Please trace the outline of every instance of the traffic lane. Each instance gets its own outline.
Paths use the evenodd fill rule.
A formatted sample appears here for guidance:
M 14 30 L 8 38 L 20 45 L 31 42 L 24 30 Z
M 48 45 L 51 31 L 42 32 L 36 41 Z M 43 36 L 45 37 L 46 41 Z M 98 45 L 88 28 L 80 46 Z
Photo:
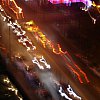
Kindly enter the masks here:
M 28 58 L 29 61 L 31 61 L 30 54 L 27 54 L 28 52 L 25 50 L 26 52 L 24 52 L 24 49 L 27 49 L 23 47 L 23 48 L 22 48 L 19 50 L 20 47 L 21 47 L 21 44 L 18 43 L 17 39 L 15 38 L 16 36 L 14 35 L 14 33 L 11 33 L 11 36 L 10 37 L 12 38 L 10 40 L 13 41 L 13 43 L 11 44 L 11 49 L 12 49 L 12 51 L 14 50 L 14 52 L 13 53 L 11 52 L 12 55 L 14 55 L 14 53 L 17 55 L 16 53 L 19 53 L 19 55 L 22 54 L 21 56 L 24 56 L 27 59 Z M 6 43 L 5 44 L 7 44 L 7 41 L 5 41 Z M 18 44 L 17 46 L 16 44 Z M 16 76 L 17 76 L 17 73 Z M 5 34 L 4 34 L 5 35 Z M 9 38 L 9 37 L 8 37 Z M 14 42 L 15 41 L 15 42 Z M 17 42 L 16 41 L 17 41 Z M 9 44 L 8 44 L 9 45 Z M 20 47 L 19 47 L 20 46 Z M 15 49 L 15 50 L 14 49 Z M 26 53 L 27 52 L 27 53 Z M 26 54 L 26 55 L 25 54 Z M 25 56 L 24 55 L 25 55 Z M 30 58 L 30 59 L 29 59 Z
M 11 44 L 11 46 L 12 46 L 12 45 Z
M 15 70 L 17 69 L 13 66 L 10 67 L 9 65 L 7 69 L 13 74 L 13 75 L 18 82 L 24 90 L 26 93 L 26 95 L 27 93 L 30 98 L 30 100 L 33 100 L 34 96 L 33 95 L 33 91 L 30 87 L 28 83 L 26 81 L 24 76 L 22 72 L 18 70 Z M 17 39 L 15 39 L 12 32 L 11 31 L 10 38 L 11 42 L 10 47 L 11 45 L 11 51 L 13 51 L 9 53 L 11 53 L 11 55 L 16 55 L 14 54 L 19 53 L 23 54 L 28 55 L 25 49 L 27 49 L 22 46 L 21 48 L 21 46 L 17 41 Z M 9 29 L 6 29 L 7 27 L 8 26 L 4 27 L 3 31 L 2 29 L 2 33 L 3 37 L 2 35 L 2 40 L 4 44 L 8 50 L 7 52 L 9 52 L 9 35 L 8 31 L 7 30 Z M 18 77 L 20 74 L 21 79 Z
M 50 28 L 49 32 L 50 34 L 53 34 L 53 32 L 50 32 L 51 30 Z M 43 27 L 43 24 L 41 24 L 41 27 Z M 48 27 L 50 26 L 48 25 L 47 25 Z M 46 24 L 47 24 L 47 23 L 46 22 Z M 58 34 L 57 33 L 57 35 L 58 35 Z M 62 39 L 61 38 L 61 40 L 62 40 Z M 63 41 L 62 42 L 63 44 Z
M 76 86 L 78 86 L 78 88 L 80 88 L 81 91 L 82 91 L 82 92 L 85 95 L 85 97 L 87 97 L 87 100 L 90 100 L 90 99 L 95 100 L 99 98 L 99 94 L 96 94 L 96 92 L 95 89 L 91 86 L 91 83 L 87 84 L 84 83 L 83 84 L 79 84 L 80 83 L 75 81 L 75 84 L 78 84 Z M 66 72 L 67 68 L 65 69 L 65 67 L 67 67 L 67 66 L 63 66 L 61 65 L 62 67 L 60 67 L 62 71 L 63 70 L 63 72 L 65 72 L 65 74 L 67 74 L 68 75 L 67 72 Z M 56 62 L 59 62 L 58 59 L 56 57 L 57 61 Z M 72 82 L 74 81 L 74 78 Z M 70 83 L 71 83 L 71 80 Z M 60 61 L 61 62 L 61 60 Z M 65 76 L 67 78 L 66 76 Z M 98 96 L 96 97 L 96 96 Z M 59 64 L 60 65 L 60 64 Z M 75 78 L 75 77 L 74 77 Z M 79 93 L 80 93 L 80 92 Z
M 96 100 L 98 100 L 99 97 L 100 99 L 100 94 L 99 96 L 100 92 L 99 89 L 100 91 L 100 83 L 99 85 L 100 81 L 97 76 L 93 74 L 93 72 L 79 61 L 76 59 L 78 64 L 81 66 L 82 66 L 82 67 L 85 71 L 86 72 L 88 77 L 90 80 L 89 88 L 91 89 L 92 93 L 94 93 L 96 98 L 98 99 Z
M 58 69 L 57 67 L 54 71 L 54 73 L 58 74 L 62 81 L 63 79 L 63 82 L 65 78 L 67 81 L 67 83 L 68 81 L 70 85 L 71 84 L 73 88 L 77 91 L 79 91 L 77 93 L 81 94 L 82 97 L 86 100 L 93 100 L 91 99 L 96 100 L 98 97 L 98 95 L 96 99 L 95 97 L 96 95 L 94 94 L 96 94 L 94 90 L 90 85 L 89 83 L 88 85 L 83 83 L 84 84 L 80 84 L 78 80 L 77 81 L 76 76 L 75 78 L 73 74 L 73 77 L 70 73 L 70 71 L 68 71 L 66 67 L 68 66 L 64 66 L 60 63 L 58 63 L 59 62 L 61 62 L 61 60 L 59 61 L 58 58 L 59 57 L 55 58 L 55 64 L 57 62 L 57 65 Z M 58 72 L 55 70 L 59 69 L 61 71 Z M 63 74 L 63 76 L 60 75 Z M 71 80 L 70 78 L 71 76 Z M 60 73 L 61 72 L 63 73 Z
M 12 34 L 10 29 L 10 39 L 11 41 L 10 42 L 13 41 L 13 43 L 10 44 L 11 47 L 11 49 L 13 51 L 14 50 L 14 54 L 15 52 L 19 53 L 19 51 L 16 51 L 19 50 L 19 46 L 17 44 L 16 47 L 14 46 L 16 43 L 14 42 L 14 40 L 17 40 L 14 37 L 13 33 Z M 7 34 L 7 35 L 3 34 L 4 35 L 3 38 L 4 38 L 5 35 L 5 38 L 7 38 L 7 35 L 8 35 L 8 38 L 9 38 L 9 34 Z M 5 41 L 5 45 L 7 41 Z M 9 47 L 9 43 L 8 43 L 8 47 Z M 20 50 L 21 52 L 24 52 Z M 5 40 L 5 39 L 2 39 Z M 11 54 L 12 54 L 12 51 Z M 9 39 L 8 40 L 9 41 Z M 13 44 L 14 44 L 14 45 Z M 22 49 L 22 48 L 21 48 Z M 15 49 L 15 50 L 14 49 Z M 25 54 L 25 53 L 24 54 Z
M 90 70 L 86 71 L 88 72 L 87 75 L 90 81 L 89 85 L 88 83 L 87 85 L 86 83 L 86 88 L 87 86 L 88 85 L 88 88 L 92 95 L 93 93 L 95 97 L 98 97 L 96 99 L 100 98 L 99 94 L 100 94 L 99 88 L 100 90 L 100 83 L 99 85 L 100 80 L 98 80 L 98 77 L 94 76 L 96 78 L 93 79 L 93 76 L 91 71 Z M 78 63 L 78 65 L 82 66 L 82 68 L 86 66 L 82 65 L 83 64 L 77 61 L 74 61 Z M 92 76 L 92 77 L 89 77 L 88 73 Z M 93 81 L 91 80 L 92 78 L 93 80 Z M 96 84 L 96 85 L 93 84 L 97 83 Z M 92 91 L 92 92 L 91 93 L 91 91 Z
M 100 91 L 98 91 L 99 89 L 100 88 L 95 86 L 95 81 L 94 83 L 90 81 L 90 83 L 88 83 L 88 84 L 84 82 L 85 83 L 81 84 L 81 86 L 80 90 L 81 88 L 81 91 L 83 91 L 82 94 L 83 92 L 86 98 L 87 96 L 87 100 L 91 100 L 90 99 L 94 100 L 98 100 L 99 97 L 100 99 L 99 93 L 100 95 Z M 78 84 L 75 82 L 75 84 L 77 84 L 76 86 L 79 86 L 80 84 Z M 92 79 L 90 77 L 87 78 Z M 65 67 L 67 67 L 66 65 Z M 70 72 L 70 74 L 71 74 L 71 73 Z M 74 78 L 74 75 L 73 76 Z M 75 78 L 76 78 L 76 77 L 75 76 Z M 78 81 L 78 83 L 79 83 L 79 82 Z M 95 87 L 97 88 L 94 88 Z M 82 90 L 82 89 L 83 89 L 84 90 Z M 78 87 L 78 88 L 79 88 L 79 87 Z
M 85 69 L 85 67 L 81 67 L 85 73 L 86 72 L 88 76 L 91 76 L 91 78 L 90 79 L 94 79 L 94 80 L 99 81 L 98 79 L 90 74 L 87 73 L 90 73 L 88 68 L 88 71 Z M 63 45 L 64 45 L 64 42 L 63 41 L 60 42 L 61 43 L 62 42 Z M 41 24 L 43 28 L 43 24 Z M 46 25 L 46 26 L 49 26 L 49 25 Z M 54 33 L 54 32 L 51 32 L 51 33 Z M 49 33 L 52 29 L 50 30 Z M 56 33 L 58 35 L 57 32 Z M 98 84 L 99 82 L 97 82 Z M 52 35 L 50 34 L 50 35 Z M 55 36 L 56 37 L 56 36 Z M 62 39 L 61 39 L 62 40 Z M 65 48 L 66 48 L 66 47 Z M 74 51 L 74 50 L 73 50 Z M 77 51 L 78 52 L 78 51 Z M 92 81 L 92 80 L 91 81 Z M 93 86 L 93 85 L 92 85 Z M 96 88 L 95 88 L 96 89 Z M 95 93 L 96 94 L 96 93 Z M 98 93 L 97 94 L 98 94 Z
M 49 27 L 49 25 L 46 23 L 46 25 L 45 26 L 48 26 L 49 28 L 48 28 L 48 32 L 45 32 L 51 35 L 53 35 L 54 37 L 56 37 L 57 40 L 59 41 L 59 43 L 63 44 L 61 46 L 64 47 L 64 50 L 65 50 L 70 47 L 67 47 L 67 45 L 65 45 L 65 43 L 68 44 L 69 44 L 63 41 L 63 38 L 62 38 L 59 36 L 59 34 L 58 34 L 60 32 L 54 31 L 54 28 L 52 29 L 52 27 Z M 90 78 L 94 78 L 94 80 L 96 80 L 98 84 L 99 83 L 99 80 L 97 79 L 97 77 L 94 77 L 94 76 Z M 81 67 L 84 71 L 87 71 L 85 70 L 85 67 Z M 72 49 L 70 51 L 74 52 L 75 50 Z M 45 25 L 41 24 L 41 27 L 43 27 Z M 89 71 L 88 72 L 86 72 L 88 75 Z M 78 51 L 77 52 L 79 52 L 79 50 L 77 49 Z M 89 68 L 87 68 L 89 70 Z M 89 74 L 91 76 L 91 74 Z M 51 31 L 53 31 L 51 32 Z M 50 29 L 49 29 L 50 28 Z M 53 34 L 54 34 L 54 35 Z M 59 37 L 60 37 L 60 38 Z M 71 53 L 70 53 L 71 54 Z M 73 55 L 73 54 L 72 54 Z
M 31 34 L 32 35 L 32 34 Z M 31 36 L 32 37 L 32 36 Z M 34 40 L 34 39 L 33 40 Z
M 11 50 L 11 55 L 13 56 L 14 55 L 18 55 L 16 54 L 20 53 L 21 50 L 21 53 L 23 49 L 23 53 L 26 53 L 26 55 L 28 55 L 26 51 L 25 49 L 27 49 L 21 45 L 23 44 L 18 43 L 17 38 L 15 34 L 15 33 L 12 32 L 12 28 L 11 27 L 9 28 L 6 24 L 6 22 L 4 26 L 3 24 L 4 28 L 2 28 L 2 40 L 5 45 L 8 49 L 8 52 L 10 48 Z
M 59 77 L 60 77 L 62 80 L 65 81 L 65 77 L 67 79 L 67 82 L 68 82 L 68 80 L 71 80 L 71 79 L 67 78 L 70 75 L 70 72 L 69 72 L 69 75 L 67 76 L 67 74 L 68 72 L 66 72 L 67 71 L 67 68 L 64 65 L 65 62 L 62 62 L 62 58 L 60 58 L 61 57 L 53 54 L 52 52 L 47 49 L 46 49 L 46 52 L 44 48 L 44 53 L 43 53 L 43 50 L 41 49 L 43 55 L 45 53 L 45 57 L 48 56 L 48 58 L 50 58 L 50 56 L 52 56 L 52 59 L 51 60 L 53 60 L 52 62 L 52 66 L 54 70 L 54 74 L 56 72 L 56 76 L 58 74 Z M 60 72 L 62 71 L 63 74 L 62 75 L 65 74 L 64 78 L 63 78 L 63 76 L 62 77 Z M 88 90 L 85 88 L 85 92 L 86 94 L 89 94 L 86 92 Z M 90 96 L 90 95 L 89 100 L 90 98 L 95 98 Z M 59 71 L 56 70 L 59 69 Z M 72 83 L 74 79 L 72 80 Z M 83 85 L 81 86 L 81 89 Z M 59 60 L 59 58 L 61 59 Z M 55 65 L 53 63 L 55 63 Z M 65 72 L 64 74 L 63 72 Z M 32 35 L 32 34 L 29 34 Z M 39 44 L 38 47 L 39 47 Z M 71 84 L 71 81 L 70 81 Z M 79 86 L 79 85 L 76 85 Z M 90 94 L 92 94 L 90 93 Z M 32 36 L 31 37 L 32 37 Z M 34 39 L 33 39 L 34 40 Z M 40 47 L 41 48 L 41 47 Z M 54 60 L 53 59 L 54 59 Z M 51 61 L 50 61 L 51 62 Z M 53 62 L 54 61 L 54 62 Z M 61 62 L 62 62 L 62 63 Z M 63 71 L 62 70 L 63 70 Z M 64 80 L 63 79 L 64 79 Z M 78 81 L 79 82 L 79 81 Z M 84 86 L 85 87 L 85 86 Z M 84 90 L 84 89 L 83 89 Z M 82 90 L 81 90 L 82 91 Z M 84 93 L 84 92 L 83 93 Z

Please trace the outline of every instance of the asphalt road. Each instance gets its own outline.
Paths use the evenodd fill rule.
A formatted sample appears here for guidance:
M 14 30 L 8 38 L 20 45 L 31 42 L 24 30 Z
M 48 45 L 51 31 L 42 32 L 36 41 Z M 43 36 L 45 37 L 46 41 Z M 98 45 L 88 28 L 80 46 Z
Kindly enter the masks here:
M 71 72 L 66 68 L 65 62 L 62 59 L 62 57 L 54 54 L 49 50 L 47 48 L 46 50 L 39 44 L 37 44 L 37 43 L 32 35 L 32 34 L 27 33 L 29 34 L 26 34 L 31 38 L 33 43 L 37 46 L 38 52 L 39 53 L 45 56 L 52 66 L 53 71 L 59 79 L 60 80 L 66 81 L 65 80 L 71 84 L 75 91 L 79 94 L 85 99 L 82 100 L 99 100 L 99 86 L 100 88 L 99 83 L 99 81 L 97 77 L 95 76 L 93 76 L 92 71 L 91 73 L 88 68 L 86 71 L 86 69 L 82 64 L 82 69 L 86 72 L 89 78 L 90 82 L 89 84 L 85 83 L 84 84 L 80 84 L 78 80 L 77 81 L 76 77 L 73 77 L 73 75 L 69 73 Z M 15 35 L 10 32 L 10 41 L 9 41 L 9 34 L 8 36 L 9 32 L 9 28 L 3 23 L 3 25 L 1 25 L 5 28 L 2 31 L 3 35 L 2 38 L 3 42 L 8 49 L 9 49 L 9 45 L 10 42 L 11 49 L 11 55 L 15 55 L 15 54 L 19 53 L 24 56 L 26 56 L 24 57 L 30 61 L 34 55 L 27 52 L 26 53 L 26 49 L 18 43 Z M 38 19 L 35 20 L 33 15 L 30 13 L 26 14 L 28 13 L 25 11 L 24 11 L 26 15 L 24 15 L 28 17 L 29 20 L 29 16 L 32 15 L 34 20 L 38 23 L 41 28 L 43 27 L 43 31 L 47 30 L 47 35 L 51 35 L 51 33 L 55 35 L 54 38 L 58 37 L 57 39 L 58 39 L 64 48 L 65 49 L 71 48 L 66 46 L 65 45 L 65 40 L 63 43 L 63 39 L 59 37 L 57 31 L 53 28 L 53 31 L 52 28 L 53 26 L 52 25 L 49 30 L 49 24 L 50 23 L 44 23 L 40 25 L 39 21 L 41 22 L 44 22 L 39 20 L 42 20 L 44 19 L 40 16 L 45 16 L 47 17 L 42 11 L 41 14 L 39 14 L 35 15 L 35 19 L 36 18 L 38 17 Z M 49 19 L 53 20 L 52 19 L 53 14 L 47 15 L 50 17 L 45 19 L 49 20 L 47 19 Z M 81 65 L 80 62 L 76 62 L 80 65 Z M 39 19 L 39 15 L 40 17 L 40 19 Z M 27 19 L 26 17 L 25 21 Z M 8 30 L 8 35 L 7 33 Z M 9 42 L 8 44 L 8 40 Z M 67 42 L 66 44 L 68 44 Z M 74 53 L 74 50 L 73 51 Z M 94 85 L 95 84 L 97 85 Z

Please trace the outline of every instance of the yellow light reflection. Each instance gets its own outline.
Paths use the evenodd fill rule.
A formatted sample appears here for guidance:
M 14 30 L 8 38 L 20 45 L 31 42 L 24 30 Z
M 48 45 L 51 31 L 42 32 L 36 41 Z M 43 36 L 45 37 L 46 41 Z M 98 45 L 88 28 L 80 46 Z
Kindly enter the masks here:
M 8 78 L 9 77 L 5 77 L 3 80 L 5 84 L 6 83 L 8 86 L 8 90 L 13 91 L 15 94 L 19 99 L 19 100 L 23 100 L 23 98 L 18 95 L 18 90 L 13 86 Z
M 30 21 L 25 23 L 28 25 L 34 25 L 34 24 L 33 20 Z
M 27 22 L 25 24 L 26 26 L 25 27 L 28 31 L 33 32 L 34 32 L 35 38 L 39 41 L 40 41 L 44 48 L 46 48 L 46 46 L 52 49 L 52 52 L 56 54 L 62 54 L 66 53 L 62 51 L 60 44 L 57 44 L 53 43 L 48 39 L 47 38 L 44 34 L 44 33 L 40 31 L 39 27 L 35 25 L 36 24 L 32 21 Z M 56 49 L 54 45 L 57 45 L 57 47 Z

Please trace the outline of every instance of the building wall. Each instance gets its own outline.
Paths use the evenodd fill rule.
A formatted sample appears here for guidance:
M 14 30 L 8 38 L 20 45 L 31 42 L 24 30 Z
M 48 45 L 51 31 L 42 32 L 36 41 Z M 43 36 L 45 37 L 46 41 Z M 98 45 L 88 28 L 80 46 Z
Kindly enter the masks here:
M 24 0 L 25 2 L 30 3 L 30 2 L 35 4 L 36 3 L 39 5 L 44 5 L 48 3 L 48 0 Z

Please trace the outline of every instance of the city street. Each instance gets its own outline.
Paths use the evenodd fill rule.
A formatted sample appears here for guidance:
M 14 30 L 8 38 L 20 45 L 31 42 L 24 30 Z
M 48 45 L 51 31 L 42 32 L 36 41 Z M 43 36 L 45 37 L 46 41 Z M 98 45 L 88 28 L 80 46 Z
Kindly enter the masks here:
M 28 21 L 33 20 L 42 32 L 45 33 L 46 37 L 50 40 L 55 44 L 60 44 L 62 51 L 66 51 L 68 52 L 67 54 L 63 54 L 63 53 L 58 55 L 54 53 L 52 48 L 44 48 L 42 44 L 36 40 L 34 33 L 27 31 L 26 36 L 30 39 L 34 46 L 36 46 L 36 50 L 32 51 L 33 52 L 27 51 L 27 50 L 25 46 L 18 42 L 18 39 L 13 30 L 10 26 L 7 26 L 7 22 L 2 22 L 3 18 L 1 17 L 0 16 L 1 33 L 2 35 L 1 40 L 2 38 L 1 42 L 4 46 L 6 49 L 6 54 L 5 54 L 8 59 L 10 55 L 10 61 L 12 61 L 7 67 L 8 71 L 12 74 L 15 79 L 19 84 L 22 88 L 26 95 L 28 96 L 29 100 L 38 100 L 38 97 L 39 96 L 35 97 L 34 89 L 32 88 L 25 78 L 26 73 L 27 73 L 24 69 L 22 65 L 18 66 L 17 67 L 12 65 L 13 64 L 13 57 L 17 56 L 25 58 L 23 60 L 23 61 L 25 65 L 23 66 L 32 66 L 33 69 L 38 66 L 35 65 L 38 63 L 32 63 L 32 60 L 36 58 L 33 57 L 35 57 L 40 60 L 42 56 L 46 59 L 47 63 L 50 64 L 51 67 L 50 72 L 51 73 L 50 75 L 54 75 L 54 77 L 52 76 L 49 77 L 49 72 L 50 71 L 42 72 L 38 70 L 35 71 L 39 74 L 39 78 L 49 91 L 54 99 L 56 100 L 58 97 L 58 95 L 56 99 L 56 93 L 54 89 L 55 95 L 53 95 L 52 92 L 52 85 L 50 85 L 50 81 L 52 84 L 53 82 L 53 80 L 57 80 L 59 83 L 62 82 L 69 84 L 70 84 L 74 91 L 81 97 L 82 97 L 82 100 L 99 100 L 100 98 L 100 81 L 97 76 L 94 75 L 90 69 L 85 67 L 78 59 L 74 57 L 74 55 L 76 52 L 80 52 L 71 42 L 71 40 L 69 44 L 69 40 L 64 40 L 64 38 L 61 34 L 58 27 L 56 26 L 55 25 L 56 22 L 60 22 L 65 16 L 59 12 L 56 12 L 55 14 L 47 12 L 45 12 L 39 9 L 39 12 L 34 12 L 29 8 L 24 6 L 24 4 L 18 2 L 19 4 L 23 9 L 24 14 L 25 18 L 21 20 L 18 20 L 19 24 L 22 25 L 24 21 L 25 22 Z M 74 70 L 76 70 L 80 76 L 82 80 L 82 84 L 79 77 L 78 79 L 78 77 L 77 74 L 73 73 L 75 72 L 70 69 L 70 65 Z M 8 14 L 15 18 L 15 15 L 10 12 L 9 11 L 6 7 L 5 9 Z M 81 68 L 83 72 L 86 73 L 88 79 L 86 79 L 85 75 L 80 72 L 80 70 Z M 75 65 L 77 64 L 80 69 L 78 69 Z M 47 81 L 48 79 L 48 82 L 45 82 L 44 77 Z M 23 25 L 22 27 L 25 29 L 25 28 Z M 51 79 L 52 77 L 52 82 L 51 81 L 50 77 Z M 77 99 L 72 99 L 75 100 L 79 100 Z M 90 80 L 89 81 L 89 82 L 86 81 Z M 48 85 L 49 83 L 50 87 Z M 33 99 L 36 98 L 37 98 L 37 99 Z M 57 21 L 56 19 L 57 17 Z M 19 78 L 20 76 L 20 80 Z

